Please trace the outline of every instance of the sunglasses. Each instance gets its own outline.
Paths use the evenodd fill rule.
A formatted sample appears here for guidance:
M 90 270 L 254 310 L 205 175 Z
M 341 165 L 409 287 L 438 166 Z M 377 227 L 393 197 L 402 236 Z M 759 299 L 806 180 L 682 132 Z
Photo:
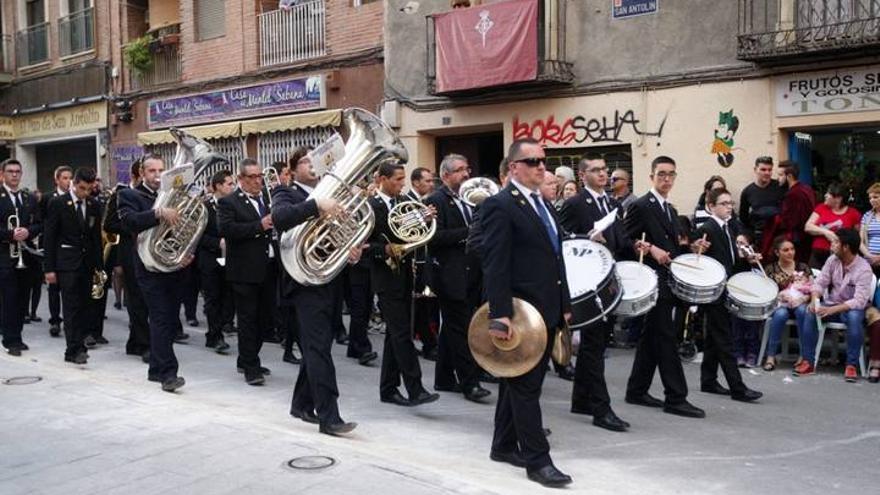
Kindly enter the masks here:
M 516 162 L 520 162 L 525 164 L 530 167 L 536 167 L 547 162 L 545 158 L 529 157 L 531 158 L 524 158 L 516 160 Z

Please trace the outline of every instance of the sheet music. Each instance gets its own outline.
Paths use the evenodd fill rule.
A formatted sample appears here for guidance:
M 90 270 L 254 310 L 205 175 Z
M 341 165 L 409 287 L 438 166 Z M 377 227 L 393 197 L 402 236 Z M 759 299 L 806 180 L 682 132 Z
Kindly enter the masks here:
M 617 207 L 604 217 L 598 221 L 594 223 L 594 227 L 590 234 L 590 237 L 593 238 L 606 230 L 616 221 L 617 217 Z

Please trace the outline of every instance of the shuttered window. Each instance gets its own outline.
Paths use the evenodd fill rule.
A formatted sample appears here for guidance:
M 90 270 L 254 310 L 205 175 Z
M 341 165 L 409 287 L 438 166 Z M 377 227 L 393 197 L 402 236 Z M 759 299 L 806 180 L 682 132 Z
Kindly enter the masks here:
M 195 0 L 196 36 L 199 41 L 225 36 L 225 0 Z

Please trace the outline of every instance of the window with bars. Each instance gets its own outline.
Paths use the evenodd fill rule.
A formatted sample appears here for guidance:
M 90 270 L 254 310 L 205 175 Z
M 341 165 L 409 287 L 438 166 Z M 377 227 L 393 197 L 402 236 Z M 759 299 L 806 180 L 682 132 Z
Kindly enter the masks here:
M 234 173 L 239 163 L 245 156 L 242 139 L 235 137 L 230 138 L 212 139 L 206 140 L 214 149 L 218 153 L 224 156 L 229 160 L 230 164 L 228 168 Z M 155 153 L 162 157 L 167 169 L 172 167 L 177 145 L 174 143 L 163 143 L 145 147 L 145 153 Z M 218 172 L 219 169 L 208 172 L 211 174 Z
M 316 147 L 326 141 L 333 133 L 333 127 L 318 127 L 284 131 L 261 134 L 258 140 L 258 161 L 264 167 L 279 161 L 286 162 L 290 153 L 299 146 Z

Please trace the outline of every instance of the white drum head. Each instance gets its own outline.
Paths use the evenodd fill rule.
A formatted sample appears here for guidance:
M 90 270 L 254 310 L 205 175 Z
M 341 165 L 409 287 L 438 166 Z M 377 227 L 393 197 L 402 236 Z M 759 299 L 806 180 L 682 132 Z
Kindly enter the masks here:
M 657 277 L 653 270 L 642 264 L 631 261 L 622 261 L 616 263 L 615 267 L 623 290 L 623 299 L 628 300 L 639 299 L 653 292 L 657 287 Z
M 562 246 L 562 252 L 566 267 L 566 274 L 571 298 L 575 299 L 596 290 L 601 282 L 610 274 L 614 267 L 614 259 L 609 250 L 599 243 L 581 238 L 563 239 Z
M 728 281 L 727 287 L 729 294 L 737 300 L 746 304 L 761 305 L 771 303 L 777 298 L 778 292 L 778 287 L 776 283 L 760 274 L 749 272 L 744 272 L 732 276 Z
M 723 283 L 726 277 L 726 272 L 722 264 L 710 257 L 705 255 L 698 256 L 695 254 L 685 254 L 676 257 L 670 267 L 670 271 L 675 279 L 683 283 L 693 287 L 714 287 Z

